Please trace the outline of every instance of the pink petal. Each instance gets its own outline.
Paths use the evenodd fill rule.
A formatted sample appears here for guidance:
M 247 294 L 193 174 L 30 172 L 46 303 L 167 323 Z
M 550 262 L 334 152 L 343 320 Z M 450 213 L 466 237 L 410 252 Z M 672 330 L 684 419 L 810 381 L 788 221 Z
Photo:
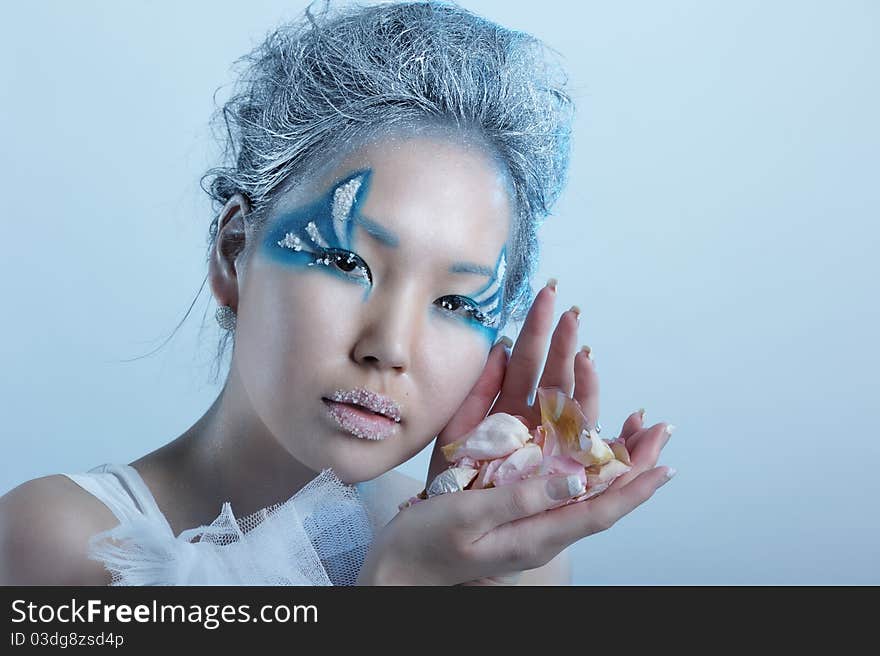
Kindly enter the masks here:
M 563 453 L 569 455 L 580 450 L 579 437 L 582 431 L 587 428 L 587 420 L 578 403 L 556 388 L 538 388 L 537 395 L 540 405 L 543 426 L 549 431 L 552 426 L 555 433 L 556 439 Z
M 628 451 L 623 440 L 619 438 L 609 443 L 615 458 L 619 461 L 628 466 L 633 465 Z
M 537 472 L 537 475 L 577 475 L 582 477 L 585 484 L 586 482 L 586 471 L 582 464 L 567 456 L 560 455 L 558 456 L 545 456 Z
M 552 426 L 548 427 L 542 427 L 542 431 L 544 434 L 544 442 L 542 450 L 545 457 L 561 455 L 561 450 L 558 444 L 555 431 Z
M 594 427 L 591 427 L 578 402 L 570 398 L 558 388 L 539 388 L 537 394 L 540 404 L 543 430 L 547 433 L 543 446 L 543 452 L 545 456 L 564 454 L 587 466 L 602 465 L 616 457 L 608 442 L 600 438 Z
M 500 465 L 504 462 L 505 458 L 498 458 L 484 463 L 481 468 L 479 473 L 471 489 L 482 489 L 492 484 L 494 485 L 494 477 Z
M 631 470 L 631 466 L 626 465 L 618 460 L 612 460 L 599 467 L 598 474 L 588 473 L 587 480 L 588 492 L 593 491 L 601 487 L 602 490 L 606 489 L 617 477 Z
M 479 469 L 480 465 L 476 460 L 470 457 L 465 456 L 456 462 L 456 466 L 468 468 Z
M 500 465 L 494 477 L 494 484 L 497 486 L 509 484 L 526 478 L 539 467 L 543 459 L 540 447 L 535 444 L 529 444 L 509 455 Z
M 533 433 L 533 442 L 537 444 L 543 448 L 545 440 L 546 433 L 543 427 L 539 425 Z
M 465 457 L 470 457 L 476 460 L 492 459 L 510 454 L 531 439 L 531 434 L 521 421 L 506 413 L 496 413 L 487 417 L 470 432 L 460 439 L 440 448 L 447 461 L 456 462 Z

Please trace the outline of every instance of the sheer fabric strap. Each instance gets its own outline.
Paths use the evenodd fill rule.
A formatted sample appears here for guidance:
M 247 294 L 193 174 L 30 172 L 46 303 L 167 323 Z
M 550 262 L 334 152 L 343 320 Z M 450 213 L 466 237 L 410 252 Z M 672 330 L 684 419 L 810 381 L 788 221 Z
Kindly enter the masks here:
M 87 473 L 65 473 L 66 476 L 104 503 L 121 523 L 144 518 L 152 520 L 169 534 L 173 534 L 169 523 L 160 510 L 151 492 L 136 469 L 127 464 L 106 463 L 90 469 Z

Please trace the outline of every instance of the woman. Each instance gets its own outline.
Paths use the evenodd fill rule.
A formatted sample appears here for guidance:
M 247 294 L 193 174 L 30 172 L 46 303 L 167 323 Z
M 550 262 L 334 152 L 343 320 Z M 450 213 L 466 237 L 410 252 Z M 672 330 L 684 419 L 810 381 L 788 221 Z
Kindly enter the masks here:
M 564 547 L 608 526 L 651 496 L 670 476 L 670 469 L 654 466 L 669 435 L 666 423 L 643 428 L 637 412 L 621 428 L 635 466 L 597 498 L 544 512 L 578 493 L 567 476 L 524 480 L 516 485 L 437 496 L 395 514 L 399 503 L 425 486 L 392 470 L 438 437 L 428 481 L 444 466 L 439 447 L 465 435 L 490 413 L 518 414 L 534 427 L 541 417 L 531 399 L 537 386 L 559 388 L 578 401 L 589 418 L 598 418 L 598 381 L 586 348 L 577 351 L 577 307 L 562 314 L 542 362 L 552 322 L 555 282 L 550 281 L 528 305 L 537 254 L 536 230 L 558 197 L 567 168 L 571 104 L 535 39 L 483 20 L 453 5 L 432 2 L 393 4 L 306 15 L 306 20 L 281 27 L 248 57 L 240 91 L 223 107 L 231 165 L 209 171 L 209 190 L 219 210 L 210 228 L 209 275 L 224 335 L 219 352 L 233 339 L 232 362 L 223 390 L 209 410 L 184 435 L 127 465 L 105 465 L 85 474 L 57 475 L 29 481 L 0 498 L 0 577 L 5 584 L 226 583 L 229 570 L 259 564 L 237 582 L 426 583 L 565 582 Z M 354 526 L 329 557 L 316 546 L 315 575 L 298 569 L 295 556 L 286 557 L 291 571 L 278 572 L 272 549 L 304 544 L 325 526 Z M 239 531 L 230 508 L 250 526 L 295 511 L 291 496 L 319 505 L 318 520 L 296 536 L 263 530 L 261 543 Z M 211 532 L 216 563 L 185 545 L 216 518 Z M 496 338 L 509 321 L 524 321 L 516 346 Z M 251 548 L 248 557 L 223 548 L 230 541 Z M 357 525 L 360 501 L 370 525 Z

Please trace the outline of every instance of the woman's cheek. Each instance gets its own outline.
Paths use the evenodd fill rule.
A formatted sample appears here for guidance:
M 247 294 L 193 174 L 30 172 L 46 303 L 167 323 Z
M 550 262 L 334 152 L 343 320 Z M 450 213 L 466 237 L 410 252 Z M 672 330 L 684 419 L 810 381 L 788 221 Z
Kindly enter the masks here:
M 480 331 L 465 326 L 455 325 L 455 321 L 447 317 L 436 317 L 435 321 L 430 322 L 433 326 L 432 334 L 428 341 L 429 352 L 426 356 L 427 367 L 422 379 L 430 382 L 425 390 L 426 398 L 434 398 L 445 407 L 450 415 L 460 406 L 483 371 L 489 350 Z

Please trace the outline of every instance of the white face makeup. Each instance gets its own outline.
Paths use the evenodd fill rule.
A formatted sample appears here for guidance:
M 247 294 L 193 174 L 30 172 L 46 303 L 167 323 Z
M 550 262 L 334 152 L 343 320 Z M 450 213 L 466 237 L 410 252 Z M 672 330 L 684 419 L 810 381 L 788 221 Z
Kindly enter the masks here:
M 508 182 L 493 159 L 478 148 L 444 137 L 413 136 L 383 139 L 353 151 L 324 176 L 281 198 L 268 220 L 241 286 L 233 365 L 256 418 L 293 457 L 316 472 L 330 466 L 347 482 L 366 481 L 402 463 L 423 449 L 442 429 L 476 382 L 499 328 L 509 234 L 513 213 Z M 391 424 L 360 408 L 332 405 L 335 415 L 326 410 L 333 399 L 352 400 L 400 410 L 398 420 Z

